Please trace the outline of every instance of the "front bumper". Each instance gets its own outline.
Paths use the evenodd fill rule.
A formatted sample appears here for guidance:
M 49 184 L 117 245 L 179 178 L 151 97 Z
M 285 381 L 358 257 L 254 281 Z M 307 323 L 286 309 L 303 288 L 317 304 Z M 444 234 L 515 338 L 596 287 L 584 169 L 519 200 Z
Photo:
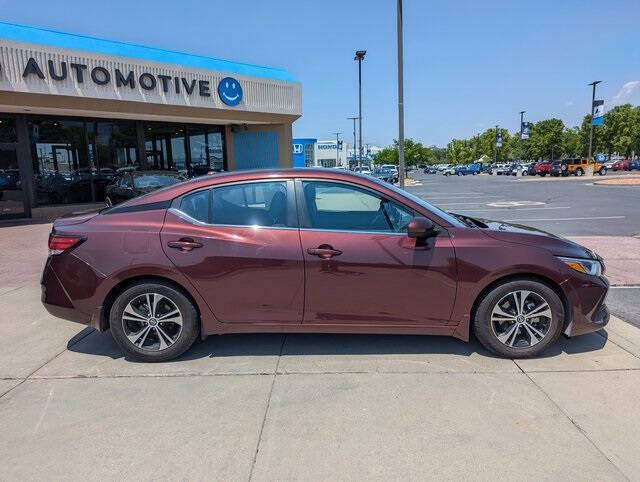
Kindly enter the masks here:
M 609 286 L 607 279 L 603 277 L 590 277 L 584 276 L 570 278 L 562 284 L 568 299 L 569 304 L 571 308 L 568 322 L 565 327 L 564 334 L 571 337 L 594 332 L 599 330 L 606 326 L 610 318 L 610 314 L 605 301 Z

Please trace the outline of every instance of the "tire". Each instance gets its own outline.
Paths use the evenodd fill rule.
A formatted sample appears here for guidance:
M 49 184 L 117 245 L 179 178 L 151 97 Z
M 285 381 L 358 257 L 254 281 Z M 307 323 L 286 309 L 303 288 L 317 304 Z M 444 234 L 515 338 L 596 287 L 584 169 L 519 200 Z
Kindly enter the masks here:
M 583 176 L 584 172 L 581 168 L 577 168 L 579 169 L 576 169 L 575 174 L 578 178 L 579 177 Z
M 460 172 L 456 173 L 458 176 L 462 176 L 463 174 Z
M 607 173 L 607 169 L 605 167 L 601 167 L 599 171 L 599 175 L 602 176 L 606 175 Z
M 105 204 L 107 207 L 111 207 L 113 206 L 113 202 L 111 201 L 110 197 L 107 196 L 105 199 Z
M 497 286 L 483 296 L 477 307 L 473 322 L 474 333 L 483 346 L 499 356 L 513 358 L 524 358 L 537 356 L 556 342 L 563 329 L 565 316 L 563 304 L 556 292 L 547 285 L 533 279 L 523 278 L 519 280 L 505 282 Z M 531 317 L 527 325 L 517 322 L 515 315 L 513 323 L 505 319 L 503 324 L 502 315 L 496 313 L 492 322 L 492 313 L 497 309 L 509 315 L 519 312 L 513 309 L 515 302 L 512 293 L 530 292 L 522 301 L 519 295 L 517 300 L 526 302 L 524 316 L 528 312 L 548 312 L 550 316 Z M 548 310 L 544 309 L 544 303 L 548 306 Z M 533 327 L 537 332 L 532 331 L 529 327 Z M 499 340 L 499 335 L 503 337 L 503 341 Z
M 176 358 L 192 346 L 199 333 L 199 317 L 196 308 L 187 296 L 179 289 L 168 283 L 152 281 L 143 281 L 124 290 L 115 300 L 110 310 L 109 319 L 111 331 L 115 340 L 126 354 L 137 360 L 148 362 L 159 362 Z M 167 317 L 171 320 L 181 319 L 181 325 L 176 321 L 158 321 L 145 315 L 147 293 L 154 297 L 156 306 L 155 316 L 160 318 L 178 310 L 178 315 Z M 130 338 L 137 336 L 134 343 Z M 125 315 L 125 310 L 133 315 Z
M 522 173 L 522 176 L 528 176 L 528 173 L 525 169 Z
M 545 177 L 547 173 L 545 172 L 541 172 L 540 175 L 541 177 Z

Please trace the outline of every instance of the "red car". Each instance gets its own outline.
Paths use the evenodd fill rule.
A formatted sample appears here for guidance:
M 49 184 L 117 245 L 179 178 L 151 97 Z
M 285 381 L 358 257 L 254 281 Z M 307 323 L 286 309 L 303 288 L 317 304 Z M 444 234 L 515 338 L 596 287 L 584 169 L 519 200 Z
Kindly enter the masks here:
M 548 161 L 543 161 L 535 164 L 534 169 L 534 175 L 539 175 L 543 177 L 550 173 L 551 165 Z
M 183 182 L 94 213 L 87 213 L 56 220 L 49 241 L 49 255 L 42 278 L 42 300 L 49 313 L 111 332 L 126 354 L 144 361 L 168 360 L 182 354 L 200 337 L 212 334 L 258 332 L 387 333 L 447 335 L 468 341 L 471 330 L 490 351 L 509 358 L 535 356 L 553 344 L 561 333 L 576 335 L 599 330 L 610 318 L 604 301 L 608 287 L 601 258 L 576 243 L 530 228 L 447 213 L 415 196 L 372 177 L 335 170 L 293 169 L 223 173 Z
M 630 160 L 620 160 L 615 162 L 612 166 L 612 170 L 615 171 L 626 171 L 630 170 L 629 161 Z

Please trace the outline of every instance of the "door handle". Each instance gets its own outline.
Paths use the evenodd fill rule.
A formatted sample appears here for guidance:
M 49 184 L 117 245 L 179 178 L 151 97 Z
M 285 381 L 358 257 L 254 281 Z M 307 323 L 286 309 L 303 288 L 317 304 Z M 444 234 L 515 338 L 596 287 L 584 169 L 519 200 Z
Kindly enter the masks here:
M 308 248 L 307 251 L 308 254 L 318 256 L 323 259 L 329 259 L 335 256 L 341 255 L 342 251 L 334 249 L 329 245 L 324 244 L 316 248 Z
M 172 248 L 179 249 L 184 252 L 189 252 L 195 248 L 199 248 L 203 246 L 201 243 L 197 242 L 190 238 L 182 238 L 177 241 L 170 241 L 166 244 Z

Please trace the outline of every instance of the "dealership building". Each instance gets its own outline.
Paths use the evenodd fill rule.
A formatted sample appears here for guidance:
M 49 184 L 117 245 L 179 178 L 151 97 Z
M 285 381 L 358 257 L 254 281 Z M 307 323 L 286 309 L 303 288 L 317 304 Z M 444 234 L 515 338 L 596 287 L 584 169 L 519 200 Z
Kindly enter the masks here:
M 125 170 L 173 170 L 189 177 L 210 171 L 293 166 L 292 124 L 301 114 L 301 86 L 287 71 L 188 54 L 0 22 L 0 218 L 27 217 L 40 208 L 70 204 L 104 202 L 105 185 L 117 181 L 117 173 Z

